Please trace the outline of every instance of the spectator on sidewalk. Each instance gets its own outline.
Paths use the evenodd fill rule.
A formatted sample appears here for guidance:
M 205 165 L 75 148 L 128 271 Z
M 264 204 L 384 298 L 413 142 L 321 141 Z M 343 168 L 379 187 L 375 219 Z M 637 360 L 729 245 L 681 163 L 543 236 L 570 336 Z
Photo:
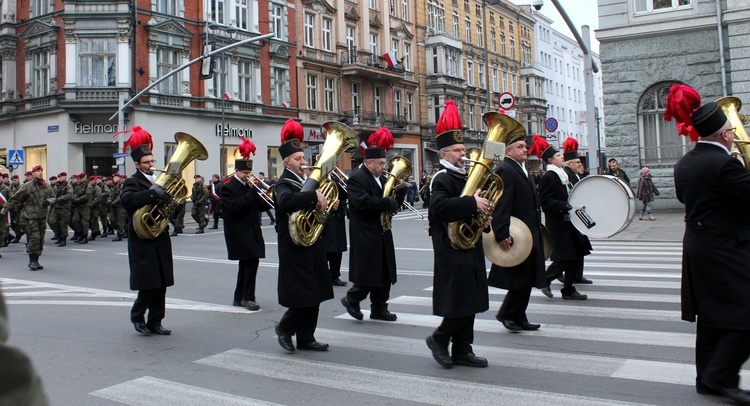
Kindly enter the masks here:
M 651 203 L 654 201 L 654 196 L 658 196 L 659 192 L 654 184 L 650 174 L 650 169 L 647 167 L 643 167 L 638 182 L 636 194 L 638 200 L 642 202 L 642 208 L 639 220 L 646 220 L 646 212 L 648 215 L 648 220 L 656 220 L 652 213 Z

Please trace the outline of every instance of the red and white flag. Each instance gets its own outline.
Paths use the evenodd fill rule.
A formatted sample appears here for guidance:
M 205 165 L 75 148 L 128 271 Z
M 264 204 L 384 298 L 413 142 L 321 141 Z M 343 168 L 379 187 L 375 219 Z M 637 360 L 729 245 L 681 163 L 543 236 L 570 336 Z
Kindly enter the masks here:
M 4 204 L 3 205 L 3 206 L 7 203 L 7 199 L 5 197 L 1 192 L 0 195 L 0 203 Z M 7 220 L 7 224 L 11 225 L 11 216 L 10 212 L 9 212 L 6 217 L 8 217 L 4 220 Z
M 359 146 L 359 149 L 360 153 L 364 154 L 366 149 L 368 149 L 367 144 L 364 142 L 366 141 L 362 141 Z
M 228 101 L 232 100 L 232 96 L 227 92 L 226 91 L 223 95 L 223 98 L 227 101 Z
M 282 102 L 281 105 L 284 108 L 288 108 L 289 106 L 290 105 L 286 102 Z
M 388 64 L 388 67 L 394 67 L 398 62 L 396 58 L 396 55 L 395 50 L 392 50 L 387 53 L 383 55 L 383 56 Z

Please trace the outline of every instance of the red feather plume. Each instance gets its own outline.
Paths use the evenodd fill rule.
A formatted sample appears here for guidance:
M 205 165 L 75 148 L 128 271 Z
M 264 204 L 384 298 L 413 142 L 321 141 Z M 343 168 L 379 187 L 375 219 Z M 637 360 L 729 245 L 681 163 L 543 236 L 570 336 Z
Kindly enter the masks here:
M 304 134 L 303 129 L 301 124 L 293 119 L 288 119 L 283 127 L 282 127 L 280 135 L 281 135 L 281 143 L 284 143 L 295 138 L 302 142 L 304 141 Z
M 570 152 L 577 151 L 579 146 L 579 145 L 578 141 L 574 138 L 573 137 L 569 137 L 564 141 L 562 145 L 564 154 L 565 153 L 569 153 Z
M 255 155 L 256 151 L 256 147 L 254 143 L 250 140 L 241 135 L 241 143 L 238 147 L 235 153 L 239 152 L 243 159 L 250 159 L 250 154 Z
M 536 133 L 533 137 L 533 145 L 528 148 L 528 152 L 534 154 L 541 159 L 543 152 L 548 148 L 550 144 L 545 138 L 541 137 Z
M 394 139 L 392 134 L 388 128 L 381 127 L 369 137 L 367 143 L 370 147 L 379 148 L 385 149 L 386 151 L 391 149 L 394 145 Z
M 461 118 L 454 101 L 452 100 L 447 100 L 445 104 L 445 108 L 438 121 L 436 127 L 436 134 L 440 134 L 446 131 L 455 130 L 461 130 L 462 128 Z
M 671 87 L 666 102 L 666 110 L 663 117 L 670 122 L 674 117 L 679 134 L 690 137 L 693 142 L 698 141 L 700 136 L 693 127 L 691 116 L 701 105 L 701 98 L 698 92 L 688 85 L 676 84 Z
M 131 133 L 131 136 L 124 143 L 122 152 L 126 152 L 128 147 L 132 150 L 142 145 L 148 145 L 151 150 L 153 149 L 153 140 L 151 135 L 144 129 L 140 126 L 133 126 L 132 128 L 116 132 L 113 136 L 116 136 L 122 133 Z

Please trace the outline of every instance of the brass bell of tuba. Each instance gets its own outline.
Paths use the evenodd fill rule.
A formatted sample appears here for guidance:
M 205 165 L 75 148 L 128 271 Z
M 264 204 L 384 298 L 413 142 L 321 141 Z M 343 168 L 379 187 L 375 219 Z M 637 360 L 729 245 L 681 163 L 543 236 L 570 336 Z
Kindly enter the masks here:
M 396 156 L 389 161 L 387 172 L 388 179 L 383 187 L 383 197 L 393 197 L 395 191 L 395 187 L 398 183 L 399 180 L 403 180 L 411 174 L 412 170 L 412 166 L 410 162 L 406 157 Z M 380 216 L 381 224 L 383 231 L 387 231 L 391 229 L 392 223 L 393 213 L 389 211 L 387 212 L 382 212 Z
M 739 113 L 742 104 L 739 98 L 730 96 L 720 98 L 716 101 L 728 119 L 730 123 L 735 129 L 735 136 L 734 145 L 739 152 L 739 157 L 743 163 L 746 169 L 750 170 L 750 140 L 744 126 L 749 121 L 747 116 Z
M 194 159 L 205 160 L 210 156 L 202 143 L 189 134 L 182 132 L 177 132 L 174 137 L 178 144 L 166 167 L 159 176 L 155 183 L 161 186 L 173 199 L 171 203 L 167 204 L 161 202 L 144 206 L 136 210 L 133 217 L 133 227 L 139 238 L 149 240 L 157 238 L 169 225 L 169 219 L 177 207 L 187 200 L 189 192 L 184 180 L 177 177 Z
M 473 196 L 476 191 L 480 189 L 480 196 L 491 201 L 488 208 L 484 213 L 478 212 L 471 219 L 448 223 L 448 236 L 453 248 L 459 250 L 465 250 L 473 248 L 479 241 L 483 233 L 484 225 L 498 203 L 503 191 L 503 183 L 501 178 L 492 172 L 492 161 L 504 159 L 506 142 L 521 135 L 525 136 L 526 132 L 521 123 L 504 114 L 496 112 L 488 112 L 483 115 L 483 119 L 488 129 L 487 137 L 480 151 L 470 151 L 469 158 L 464 158 L 471 163 L 467 181 L 460 196 Z
M 330 180 L 329 175 L 340 156 L 345 152 L 354 152 L 358 146 L 358 138 L 354 130 L 339 122 L 332 121 L 324 123 L 321 127 L 321 133 L 326 137 L 315 166 L 308 166 L 310 173 L 307 180 L 302 188 L 302 192 L 312 191 L 319 188 L 326 198 L 328 210 L 324 211 L 319 203 L 313 208 L 305 209 L 294 212 L 289 216 L 289 230 L 290 236 L 296 245 L 306 247 L 312 246 L 321 235 L 324 223 L 333 205 L 338 199 L 338 193 L 337 184 Z

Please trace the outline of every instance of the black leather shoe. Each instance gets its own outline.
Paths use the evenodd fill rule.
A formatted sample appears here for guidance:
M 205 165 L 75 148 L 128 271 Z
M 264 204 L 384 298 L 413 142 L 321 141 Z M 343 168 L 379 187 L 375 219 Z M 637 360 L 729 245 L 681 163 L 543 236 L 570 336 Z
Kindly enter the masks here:
M 342 305 L 346 308 L 348 314 L 352 317 L 358 320 L 363 320 L 363 314 L 359 308 L 359 305 L 355 306 L 350 303 L 346 298 L 347 297 L 343 297 L 341 300 Z
M 111 240 L 113 241 L 122 241 L 122 237 L 118 234 L 119 235 L 115 235 L 117 236 Z
M 169 335 L 173 332 L 171 330 L 167 329 L 160 325 L 156 325 L 158 326 L 147 326 L 148 329 L 151 333 L 159 335 Z
M 579 292 L 575 291 L 569 294 L 564 294 L 562 295 L 563 299 L 570 300 L 585 300 L 587 299 L 587 295 L 581 294 Z
M 452 359 L 453 365 L 459 365 L 473 367 L 487 367 L 488 363 L 487 359 L 475 356 L 474 352 L 469 352 L 471 353 L 460 355 L 453 355 Z
M 500 315 L 496 315 L 496 319 L 503 324 L 504 327 L 509 330 L 514 332 L 518 332 L 523 330 L 523 328 L 515 322 L 511 320 L 501 319 Z
M 750 405 L 750 391 L 737 388 L 728 388 L 716 387 L 712 389 L 718 391 L 720 395 L 725 397 L 731 400 L 734 404 L 739 405 Z
M 174 231 L 169 235 L 173 237 L 178 235 L 177 231 Z
M 204 233 L 204 229 L 203 228 L 199 228 L 195 233 L 196 234 L 202 234 Z
M 525 322 L 521 324 L 522 329 L 528 331 L 534 331 L 538 330 L 541 326 L 540 324 L 536 324 L 527 322 Z
M 254 311 L 260 310 L 260 306 L 255 301 L 247 300 L 241 300 L 241 305 L 245 307 L 249 310 Z
M 332 280 L 332 285 L 335 286 L 346 286 L 347 284 L 348 283 L 338 278 Z
M 431 350 L 433 357 L 439 364 L 445 368 L 453 368 L 453 361 L 450 356 L 448 352 L 447 346 L 442 346 L 436 342 L 433 336 L 426 337 L 426 343 L 429 349 Z
M 698 379 L 696 379 L 696 391 L 698 394 L 705 395 L 719 395 L 720 397 L 721 393 L 717 390 L 712 388 L 704 383 Z
M 284 349 L 289 352 L 294 352 L 295 348 L 293 344 L 291 336 L 288 334 L 283 333 L 280 329 L 278 325 L 274 328 L 278 338 L 278 342 L 280 346 Z
M 139 333 L 146 335 L 150 335 L 151 331 L 147 328 L 146 324 L 141 322 L 134 322 L 133 325 L 134 323 L 135 330 Z
M 590 280 L 584 277 L 581 277 L 581 278 L 575 281 L 575 283 L 580 284 L 593 284 L 593 281 Z
M 374 319 L 386 321 L 396 321 L 397 319 L 397 315 L 386 310 L 387 311 L 381 312 L 371 312 L 370 317 L 370 319 Z
M 212 226 L 214 227 L 209 227 L 210 230 L 217 229 L 219 228 L 216 226 Z
M 549 298 L 553 298 L 554 296 L 549 286 L 545 287 L 540 289 L 540 290 L 545 296 Z
M 327 351 L 329 348 L 329 344 L 325 343 L 322 343 L 315 341 L 310 343 L 304 344 L 299 344 L 298 342 L 297 349 L 301 350 L 310 351 Z
M 84 237 L 84 238 L 81 239 L 76 243 L 81 244 L 86 244 L 88 243 L 88 239 Z
M 232 304 L 234 306 L 242 307 L 244 306 L 241 302 L 241 300 L 234 300 Z

